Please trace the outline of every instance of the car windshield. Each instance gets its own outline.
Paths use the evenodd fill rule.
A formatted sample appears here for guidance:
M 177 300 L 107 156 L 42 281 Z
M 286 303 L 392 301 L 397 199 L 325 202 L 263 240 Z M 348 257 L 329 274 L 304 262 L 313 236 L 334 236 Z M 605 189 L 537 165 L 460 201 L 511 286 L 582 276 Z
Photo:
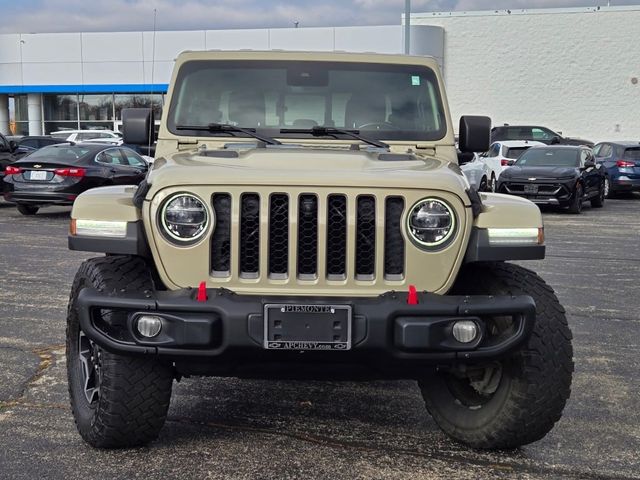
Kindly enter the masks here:
M 51 145 L 37 150 L 28 156 L 29 161 L 39 161 L 73 163 L 91 151 L 89 148 L 71 145 Z
M 640 147 L 635 147 L 637 148 L 629 148 L 625 149 L 624 154 L 624 159 L 631 160 L 640 160 Z
M 504 154 L 505 158 L 513 159 L 517 159 L 521 156 L 523 152 L 524 152 L 531 147 L 514 147 L 510 148 L 506 148 Z
M 214 123 L 221 123 L 258 131 L 265 136 L 308 138 L 313 135 L 310 129 L 317 126 L 356 130 L 368 138 L 381 139 L 437 140 L 444 137 L 447 127 L 436 75 L 431 69 L 424 66 L 338 62 L 284 61 L 191 61 L 183 65 L 178 74 L 168 116 L 168 128 L 174 134 L 214 136 L 228 133 L 217 131 L 177 129 L 178 126 L 204 126 Z M 299 131 L 281 133 L 282 129 L 296 129 Z
M 579 150 L 570 148 L 531 148 L 523 153 L 521 157 L 515 162 L 515 165 L 522 166 L 554 166 L 575 167 L 579 167 Z

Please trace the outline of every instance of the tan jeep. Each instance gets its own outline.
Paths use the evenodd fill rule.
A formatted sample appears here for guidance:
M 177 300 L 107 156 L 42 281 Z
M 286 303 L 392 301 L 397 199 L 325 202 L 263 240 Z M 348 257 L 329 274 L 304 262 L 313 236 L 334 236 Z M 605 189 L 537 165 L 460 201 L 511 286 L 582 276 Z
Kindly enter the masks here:
M 416 379 L 432 418 L 450 437 L 476 448 L 511 448 L 541 439 L 560 417 L 569 394 L 573 368 L 571 338 L 564 311 L 550 287 L 532 271 L 504 261 L 544 258 L 543 222 L 538 207 L 524 199 L 472 191 L 457 165 L 454 131 L 437 62 L 430 58 L 370 54 L 221 51 L 181 53 L 176 62 L 159 132 L 155 163 L 141 186 L 96 188 L 81 195 L 73 206 L 69 248 L 107 254 L 82 263 L 73 283 L 68 313 L 67 350 L 69 389 L 75 421 L 83 438 L 94 447 L 119 447 L 145 444 L 157 436 L 165 420 L 174 379 L 194 375 L 230 376 L 251 378 Z M 459 147 L 463 153 L 487 149 L 491 122 L 487 117 L 461 117 Z M 125 143 L 149 145 L 153 122 L 150 110 L 124 111 Z

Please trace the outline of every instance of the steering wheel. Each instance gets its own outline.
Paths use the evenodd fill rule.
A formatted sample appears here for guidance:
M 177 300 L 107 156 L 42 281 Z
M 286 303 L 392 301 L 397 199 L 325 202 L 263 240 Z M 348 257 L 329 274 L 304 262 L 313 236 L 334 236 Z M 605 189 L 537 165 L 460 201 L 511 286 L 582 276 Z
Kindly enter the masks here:
M 393 130 L 398 128 L 393 124 L 389 122 L 385 121 L 381 122 L 372 122 L 363 124 L 357 127 L 359 131 L 361 129 L 366 129 L 370 127 L 376 127 L 376 129 L 381 130 Z

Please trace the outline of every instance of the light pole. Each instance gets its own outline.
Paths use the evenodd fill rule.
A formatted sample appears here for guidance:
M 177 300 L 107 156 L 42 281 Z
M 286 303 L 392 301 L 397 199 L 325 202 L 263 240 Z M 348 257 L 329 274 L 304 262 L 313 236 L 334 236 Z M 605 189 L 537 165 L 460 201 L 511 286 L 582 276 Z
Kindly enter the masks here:
M 410 26 L 411 20 L 410 21 L 411 12 L 411 0 L 405 0 L 405 6 L 404 37 L 405 43 L 404 48 L 404 52 L 407 56 L 410 52 Z

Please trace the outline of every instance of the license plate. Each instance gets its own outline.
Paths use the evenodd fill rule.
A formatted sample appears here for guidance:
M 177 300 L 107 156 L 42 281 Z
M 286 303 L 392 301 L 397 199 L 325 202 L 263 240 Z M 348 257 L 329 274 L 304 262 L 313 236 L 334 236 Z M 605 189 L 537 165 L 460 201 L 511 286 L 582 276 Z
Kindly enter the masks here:
M 526 193 L 537 194 L 538 192 L 538 185 L 532 184 L 525 184 L 524 187 L 524 192 Z
M 275 350 L 349 350 L 351 346 L 351 324 L 352 310 L 350 305 L 279 304 L 267 304 L 264 308 L 264 348 Z
M 45 171 L 31 171 L 30 174 L 30 180 L 46 180 L 47 176 L 47 172 Z

